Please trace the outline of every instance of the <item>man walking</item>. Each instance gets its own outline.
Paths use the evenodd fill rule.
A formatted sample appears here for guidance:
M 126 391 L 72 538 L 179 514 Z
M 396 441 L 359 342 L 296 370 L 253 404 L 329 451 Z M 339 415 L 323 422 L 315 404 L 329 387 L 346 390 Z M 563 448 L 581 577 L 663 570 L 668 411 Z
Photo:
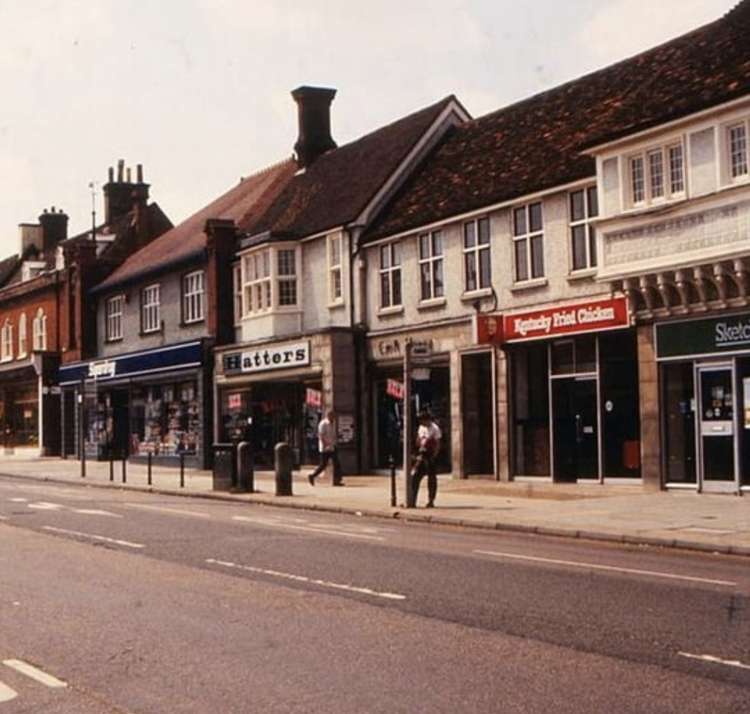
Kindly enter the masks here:
M 416 507 L 419 487 L 422 479 L 426 472 L 428 479 L 428 499 L 427 508 L 433 508 L 438 486 L 437 475 L 437 456 L 439 452 L 442 435 L 440 428 L 433 420 L 429 410 L 423 409 L 419 416 L 419 426 L 417 436 L 417 454 L 412 472 L 412 485 L 414 497 L 414 504 Z
M 334 410 L 328 410 L 324 419 L 321 420 L 318 426 L 318 433 L 320 460 L 318 467 L 308 475 L 308 480 L 311 485 L 315 486 L 315 480 L 325 469 L 330 460 L 333 464 L 333 486 L 343 486 L 342 473 L 337 451 L 337 439 L 335 422 L 336 420 Z

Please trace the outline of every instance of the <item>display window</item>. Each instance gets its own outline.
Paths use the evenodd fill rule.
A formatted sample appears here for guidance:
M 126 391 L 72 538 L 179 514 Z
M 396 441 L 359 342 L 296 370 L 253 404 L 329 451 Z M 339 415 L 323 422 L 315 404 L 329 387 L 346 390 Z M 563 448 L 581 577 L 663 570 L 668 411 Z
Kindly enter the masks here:
M 34 447 L 39 445 L 38 419 L 39 415 L 38 398 L 38 392 L 36 384 L 22 384 L 15 386 L 7 387 L 0 392 L 0 400 L 2 408 L 0 415 L 0 425 L 3 431 L 3 441 L 7 446 Z

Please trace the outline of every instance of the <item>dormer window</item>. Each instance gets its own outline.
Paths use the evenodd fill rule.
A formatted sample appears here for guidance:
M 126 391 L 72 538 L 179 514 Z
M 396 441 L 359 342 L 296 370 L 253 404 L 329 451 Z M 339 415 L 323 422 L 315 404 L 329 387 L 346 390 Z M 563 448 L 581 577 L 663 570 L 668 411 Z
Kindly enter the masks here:
M 257 316 L 277 310 L 281 311 L 299 308 L 299 247 L 287 244 L 282 244 L 255 250 L 243 256 L 241 266 L 242 292 L 242 318 Z
M 640 207 L 685 197 L 685 173 L 683 148 L 682 143 L 674 143 L 658 147 L 630 156 L 628 160 L 629 184 L 629 202 L 632 207 Z

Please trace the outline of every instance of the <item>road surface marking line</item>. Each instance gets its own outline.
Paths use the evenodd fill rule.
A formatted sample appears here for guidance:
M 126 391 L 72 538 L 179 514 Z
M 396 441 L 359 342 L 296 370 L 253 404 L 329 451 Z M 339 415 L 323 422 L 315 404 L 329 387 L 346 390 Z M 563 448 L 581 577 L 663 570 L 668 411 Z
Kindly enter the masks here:
M 143 504 L 125 503 L 124 506 L 132 508 L 137 508 L 173 514 L 205 518 L 211 518 L 210 514 L 205 513 L 165 507 L 154 506 Z
M 391 600 L 405 600 L 407 596 L 395 593 L 375 591 L 369 588 L 360 587 L 339 583 L 311 578 L 304 576 L 251 566 L 238 564 L 231 562 L 212 559 L 206 559 L 207 563 L 264 575 L 331 588 Z
M 0 520 L 7 520 L 7 517 L 5 516 L 0 515 Z
M 613 566 L 539 557 L 484 550 L 474 550 L 473 552 L 478 554 L 552 564 L 633 574 L 704 583 L 727 586 L 736 586 L 737 582 L 683 575 L 654 571 L 628 568 Z
M 124 546 L 137 549 L 144 548 L 144 545 L 123 540 L 115 539 L 99 535 L 86 533 L 49 526 L 43 526 L 43 530 L 70 535 L 74 535 Z
M 10 701 L 18 696 L 16 692 L 5 684 L 0 681 L 0 703 Z
M 34 503 L 29 503 L 28 506 L 29 508 L 43 510 L 58 510 L 64 508 L 64 506 L 60 504 L 53 503 L 47 502 L 36 502 Z
M 698 655 L 680 651 L 676 654 L 683 657 L 734 667 L 742 669 L 750 670 L 750 665 L 745 664 L 738 660 L 728 660 L 710 655 Z
M 280 523 L 241 516 L 232 516 L 233 520 L 252 523 L 256 524 L 316 533 L 322 533 L 344 537 L 383 541 L 385 537 L 354 533 L 337 531 L 309 526 L 303 526 L 284 523 Z
M 19 503 L 23 503 L 28 502 L 28 498 L 19 497 L 15 497 L 9 499 L 10 502 Z
M 95 515 L 113 517 L 118 518 L 122 518 L 122 515 L 113 513 L 108 511 L 96 509 L 73 509 L 73 512 L 77 514 L 88 515 Z
M 67 683 L 21 660 L 10 659 L 12 660 L 4 660 L 3 664 L 32 679 L 50 688 L 63 688 L 67 687 Z

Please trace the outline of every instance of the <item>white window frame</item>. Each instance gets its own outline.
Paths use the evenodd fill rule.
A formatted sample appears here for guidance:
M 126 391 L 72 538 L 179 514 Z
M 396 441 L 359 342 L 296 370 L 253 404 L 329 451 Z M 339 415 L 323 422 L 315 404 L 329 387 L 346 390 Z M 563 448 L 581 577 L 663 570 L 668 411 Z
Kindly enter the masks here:
M 152 284 L 142 289 L 141 294 L 141 331 L 145 334 L 157 332 L 161 331 L 160 300 L 160 284 Z
M 205 318 L 205 270 L 195 270 L 182 276 L 182 320 L 183 324 L 191 324 L 202 322 Z
M 726 125 L 724 134 L 725 138 L 726 175 L 730 184 L 748 181 L 750 178 L 750 120 L 744 119 L 745 120 L 735 121 Z M 733 145 L 732 132 L 737 129 L 742 129 L 744 134 L 742 138 L 742 146 L 738 151 Z M 735 168 L 734 161 L 736 155 L 739 159 L 738 163 L 744 170 L 735 174 Z
M 46 351 L 47 347 L 47 317 L 42 307 L 38 308 L 38 309 L 32 324 L 33 338 L 33 344 L 32 346 L 34 351 Z
M 10 318 L 6 318 L 0 331 L 0 362 L 7 362 L 13 360 L 13 325 Z
M 279 308 L 296 308 L 299 303 L 298 256 L 295 247 L 281 247 L 274 250 L 275 284 L 276 289 L 274 299 Z M 282 256 L 291 256 L 291 263 L 282 261 Z M 289 295 L 293 295 L 293 299 L 289 300 Z M 291 292 L 287 291 L 291 288 Z
M 243 301 L 242 297 L 243 293 L 242 288 L 242 270 L 241 261 L 232 265 L 233 297 L 233 318 L 235 326 L 239 325 L 242 318 L 243 310 Z
M 596 183 L 568 192 L 569 239 L 570 253 L 570 268 L 572 274 L 594 270 L 597 266 L 596 241 L 595 228 L 590 219 L 599 216 L 597 188 Z M 575 229 L 583 226 L 585 233 L 585 266 L 575 267 Z M 574 219 L 573 210 L 573 195 L 582 194 L 583 200 L 583 218 Z M 592 196 L 594 197 L 595 211 L 592 212 Z
M 329 305 L 334 306 L 344 304 L 343 285 L 343 239 L 341 234 L 328 235 L 327 246 L 328 277 Z
M 489 216 L 484 216 L 470 221 L 464 222 L 462 230 L 464 289 L 466 293 L 478 292 L 491 288 L 492 284 L 491 255 L 491 224 Z M 482 280 L 481 262 L 484 250 L 486 251 L 489 268 L 486 285 Z M 486 243 L 480 243 L 480 225 L 486 225 Z M 474 246 L 468 246 L 468 230 L 470 226 L 474 233 Z M 470 276 L 471 268 L 470 263 L 473 257 L 474 288 L 470 286 Z
M 544 232 L 544 208 L 543 201 L 535 201 L 512 208 L 510 213 L 511 227 L 511 233 L 513 241 L 513 259 L 515 282 L 521 284 L 545 279 Z M 535 239 L 541 239 L 541 271 L 539 275 L 534 275 L 534 264 L 533 260 L 534 254 L 532 248 Z M 527 275 L 524 277 L 519 274 L 518 251 L 518 243 L 525 243 L 523 250 L 525 251 Z M 531 206 L 540 205 L 540 228 L 532 231 L 530 222 Z M 523 211 L 525 216 L 524 221 L 525 232 L 516 233 L 516 211 Z
M 275 312 L 300 312 L 300 295 L 301 247 L 296 243 L 285 242 L 254 249 L 241 255 L 242 303 L 242 319 L 260 316 Z M 294 304 L 281 304 L 284 283 L 293 283 L 295 299 Z M 293 256 L 293 273 L 281 271 L 283 266 L 279 256 L 289 250 Z
M 679 138 L 629 155 L 626 162 L 627 170 L 628 202 L 630 208 L 640 208 L 685 198 L 687 181 L 684 144 L 683 139 Z M 640 167 L 639 171 L 634 170 L 636 166 Z M 679 161 L 675 160 L 679 155 Z
M 123 339 L 123 309 L 125 300 L 124 295 L 116 295 L 109 298 L 105 301 L 105 338 L 107 342 L 113 342 Z M 36 326 L 35 328 L 35 344 L 36 342 Z
M 22 312 L 19 318 L 18 335 L 18 353 L 17 355 L 18 359 L 25 358 L 28 354 L 27 316 L 25 312 Z
M 401 255 L 401 244 L 398 240 L 379 246 L 379 273 L 380 295 L 380 309 L 385 310 L 402 308 L 403 304 L 402 266 Z
M 433 300 L 439 300 L 445 298 L 444 242 L 444 233 L 441 229 L 418 235 L 418 265 L 421 303 Z

